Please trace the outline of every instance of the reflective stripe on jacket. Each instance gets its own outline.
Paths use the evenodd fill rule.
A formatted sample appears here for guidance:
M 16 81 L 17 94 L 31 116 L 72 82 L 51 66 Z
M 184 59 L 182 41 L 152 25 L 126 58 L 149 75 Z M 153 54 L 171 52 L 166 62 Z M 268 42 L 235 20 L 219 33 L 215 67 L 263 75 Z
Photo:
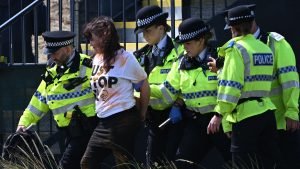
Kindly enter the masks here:
M 91 90 L 90 83 L 88 79 L 90 77 L 92 69 L 82 64 L 82 63 L 85 58 L 89 58 L 89 56 L 76 53 L 72 65 L 63 74 L 59 79 L 56 71 L 57 67 L 56 65 L 48 70 L 44 76 L 51 77 L 50 79 L 54 79 L 50 83 L 46 83 L 46 81 L 42 80 L 38 88 L 32 97 L 29 104 L 20 119 L 19 124 L 20 125 L 28 126 L 32 123 L 37 123 L 44 115 L 50 111 L 52 111 L 54 118 L 57 123 L 58 127 L 63 127 L 68 126 L 70 122 L 70 118 L 65 117 L 66 112 L 73 112 L 76 105 L 78 105 L 81 111 L 88 117 L 95 116 L 95 101 L 93 91 Z M 87 80 L 70 90 L 66 90 L 64 86 L 76 78 L 87 78 Z
M 234 38 L 226 46 L 222 46 L 225 48 L 225 61 L 223 69 L 220 75 L 218 91 L 218 103 L 215 110 L 225 116 L 227 121 L 234 123 L 238 122 L 249 117 L 264 113 L 265 111 L 275 109 L 275 107 L 268 97 L 271 89 L 271 84 L 273 80 L 273 56 L 272 52 L 266 44 L 256 39 L 253 35 L 249 34 L 247 35 Z M 240 99 L 252 97 L 259 97 L 263 99 L 260 103 L 256 100 L 246 102 L 236 107 L 239 100 Z

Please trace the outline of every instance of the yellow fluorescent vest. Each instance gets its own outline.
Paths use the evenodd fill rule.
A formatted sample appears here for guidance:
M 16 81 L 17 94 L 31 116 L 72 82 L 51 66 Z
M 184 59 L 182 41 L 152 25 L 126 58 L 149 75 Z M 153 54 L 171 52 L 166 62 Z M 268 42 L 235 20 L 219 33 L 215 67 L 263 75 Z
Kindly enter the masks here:
M 57 65 L 51 68 L 46 72 L 46 76 L 49 75 L 54 79 L 52 84 L 46 85 L 46 81 L 42 80 L 37 90 L 32 97 L 30 102 L 20 119 L 19 124 L 20 125 L 28 126 L 33 123 L 37 123 L 44 115 L 50 111 L 53 113 L 55 121 L 59 127 L 64 127 L 69 125 L 70 121 L 70 117 L 65 117 L 66 112 L 74 112 L 74 106 L 78 105 L 81 111 L 88 117 L 95 116 L 95 100 L 94 95 L 91 89 L 89 80 L 88 79 L 83 83 L 77 86 L 69 91 L 64 88 L 64 84 L 68 84 L 70 79 L 81 77 L 81 78 L 85 77 L 89 78 L 91 74 L 92 69 L 82 64 L 82 62 L 85 58 L 89 58 L 89 56 L 81 54 L 77 56 L 78 62 L 80 62 L 78 71 L 73 73 L 70 72 L 70 67 L 58 80 L 56 71 Z
M 179 70 L 179 65 L 180 59 L 179 62 L 175 62 L 172 67 L 170 72 L 167 77 L 166 81 L 161 85 L 159 89 L 152 91 L 153 95 L 157 97 L 162 97 L 167 102 L 171 104 L 176 100 L 179 96 L 183 98 L 187 109 L 203 114 L 207 113 L 212 112 L 216 104 L 217 88 L 217 75 L 206 69 L 205 73 L 201 67 L 195 69 L 189 70 Z
M 299 111 L 298 107 L 299 93 L 299 78 L 298 73 L 296 67 L 296 62 L 294 53 L 291 47 L 288 42 L 284 38 L 284 37 L 277 33 L 271 32 L 268 37 L 268 45 L 273 52 L 274 56 L 274 79 L 272 83 L 272 89 L 270 93 L 270 97 L 272 101 L 275 105 L 277 109 L 275 113 L 277 122 L 277 129 L 286 129 L 286 122 L 285 118 L 287 117 L 294 120 L 299 120 L 299 114 L 298 116 Z
M 156 97 L 155 94 L 155 90 L 159 89 L 161 84 L 164 82 L 170 70 L 171 70 L 172 64 L 178 60 L 178 55 L 184 51 L 183 46 L 175 43 L 173 41 L 174 47 L 168 55 L 167 55 L 164 63 L 163 66 L 155 66 L 151 72 L 149 73 L 148 78 L 151 93 L 150 94 L 150 99 L 149 103 L 152 109 L 157 110 L 165 110 L 165 109 L 170 107 L 171 105 L 172 104 L 167 102 L 161 97 Z M 134 95 L 138 97 L 136 93 Z
M 213 73 L 208 70 L 207 69 L 204 73 L 201 67 L 191 70 L 179 70 L 179 64 L 181 60 L 174 63 L 167 77 L 166 81 L 159 87 L 151 87 L 151 95 L 158 98 L 163 98 L 166 102 L 171 104 L 179 97 L 183 99 L 185 103 L 187 109 L 203 114 L 207 113 L 214 112 L 214 108 L 216 105 L 218 80 L 217 82 L 217 74 Z M 228 131 L 232 129 L 230 125 L 223 117 L 222 124 L 224 131 Z
M 235 123 L 241 121 L 249 117 L 263 113 L 268 110 L 276 109 L 274 105 L 268 97 L 271 89 L 271 84 L 273 80 L 273 54 L 269 47 L 262 42 L 258 40 L 252 35 L 248 34 L 248 35 L 238 37 L 231 39 L 227 46 L 225 50 L 225 61 L 222 71 L 220 75 L 218 91 L 216 111 L 223 115 L 228 122 Z M 255 100 L 251 101 L 247 101 L 237 107 L 238 99 L 249 98 L 252 97 L 262 97 L 262 103 Z

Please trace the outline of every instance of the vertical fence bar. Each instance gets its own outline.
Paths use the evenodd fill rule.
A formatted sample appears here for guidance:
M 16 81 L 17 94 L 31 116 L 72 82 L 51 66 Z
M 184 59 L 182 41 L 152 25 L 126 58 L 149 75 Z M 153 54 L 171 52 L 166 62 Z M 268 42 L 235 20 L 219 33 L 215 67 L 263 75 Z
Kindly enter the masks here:
M 224 5 L 226 10 L 228 6 L 227 0 L 224 0 Z
M 125 16 L 126 18 L 125 13 L 125 0 L 123 0 L 122 4 L 123 3 L 122 7 L 123 5 L 122 9 L 123 13 L 122 15 L 123 21 L 123 41 L 125 51 L 126 49 L 126 20 Z
M 88 0 L 85 0 L 85 9 L 84 10 L 85 14 L 85 18 L 83 19 L 85 19 L 85 23 L 89 22 L 88 21 Z M 85 49 L 85 53 L 88 54 L 88 41 L 86 38 Z
M 59 8 L 59 29 L 61 32 L 62 28 L 62 13 L 63 15 L 62 6 L 62 0 L 59 0 L 59 6 L 58 4 Z
M 199 0 L 199 4 L 200 16 L 201 20 L 202 18 L 202 11 L 203 13 L 202 6 L 202 0 Z
M 215 0 L 212 0 L 212 15 L 214 18 L 215 14 Z
M 51 29 L 51 25 L 50 27 L 51 23 L 50 14 L 50 8 L 51 10 L 50 5 L 50 0 L 47 0 L 47 21 L 46 25 L 47 23 L 46 27 L 47 31 L 50 31 Z
M 12 64 L 13 64 L 14 57 L 13 56 L 13 50 L 12 35 L 12 25 L 10 25 L 9 28 L 9 63 Z M 8 16 L 10 19 L 11 15 L 11 2 L 12 1 L 8 0 Z
M 101 0 L 98 0 L 97 10 L 98 12 L 98 16 L 100 16 L 102 12 L 101 9 Z
M 171 37 L 174 38 L 175 38 L 175 0 L 170 0 L 171 2 L 171 30 L 172 28 L 171 33 Z
M 24 64 L 26 61 L 26 53 L 25 42 L 26 44 L 25 39 L 25 15 L 22 15 L 21 20 L 21 37 L 22 35 L 21 40 L 22 56 L 17 56 L 20 57 L 21 57 L 21 62 Z M 23 2 L 22 0 L 20 4 L 21 9 L 22 11 L 24 4 L 23 6 Z
M 135 35 L 136 39 L 136 50 L 138 50 L 138 45 L 139 41 L 138 38 L 138 34 Z M 138 11 L 137 7 L 138 9 L 137 5 L 138 6 L 137 4 L 137 0 L 135 0 L 135 17 L 137 13 L 137 9 Z M 136 23 L 135 21 L 135 24 L 137 27 Z
M 35 7 L 34 10 L 34 62 L 37 63 L 38 63 L 39 54 L 38 51 L 38 21 L 39 23 L 38 18 L 37 7 Z M 40 5 L 42 5 L 41 3 Z
M 110 16 L 114 21 L 113 14 L 113 9 L 112 0 L 108 2 L 110 2 Z
M 70 30 L 73 32 L 74 32 L 74 28 L 76 23 L 75 18 L 74 11 L 75 13 L 75 7 L 74 3 L 76 3 L 74 1 L 78 2 L 79 4 L 78 0 L 77 1 L 75 0 L 70 0 L 70 24 L 71 22 L 70 26 Z M 76 41 L 75 39 L 75 43 L 76 45 Z M 78 35 L 75 36 L 78 37 Z
M 73 24 L 73 30 L 72 30 L 76 35 L 74 39 L 75 39 L 75 43 L 74 43 L 77 50 L 81 49 L 80 48 L 80 34 L 79 23 L 80 25 L 79 18 L 79 3 L 82 1 L 80 0 L 73 0 L 69 1 L 72 2 L 73 10 L 70 11 L 72 12 L 70 12 L 73 17 L 72 17 L 73 22 L 72 26 Z

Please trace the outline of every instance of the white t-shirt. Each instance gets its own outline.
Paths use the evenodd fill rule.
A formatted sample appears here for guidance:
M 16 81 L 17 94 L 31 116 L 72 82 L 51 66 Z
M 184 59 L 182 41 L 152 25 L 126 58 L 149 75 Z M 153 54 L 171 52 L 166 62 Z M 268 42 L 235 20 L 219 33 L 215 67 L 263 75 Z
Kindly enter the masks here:
M 138 83 L 147 78 L 147 75 L 134 56 L 128 52 L 123 49 L 119 49 L 117 53 L 118 53 L 115 59 L 115 63 L 112 64 L 112 68 L 106 74 L 102 68 L 103 62 L 100 58 L 95 57 L 93 61 L 93 66 L 91 80 L 91 86 L 96 95 L 96 110 L 98 118 L 104 118 L 128 109 L 132 108 L 135 104 L 134 94 L 133 89 L 133 83 Z

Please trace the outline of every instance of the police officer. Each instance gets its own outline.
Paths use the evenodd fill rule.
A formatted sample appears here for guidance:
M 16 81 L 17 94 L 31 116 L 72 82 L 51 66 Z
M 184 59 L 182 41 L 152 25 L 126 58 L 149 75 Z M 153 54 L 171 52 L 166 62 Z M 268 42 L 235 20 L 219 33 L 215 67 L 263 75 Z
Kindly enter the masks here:
M 212 36 L 208 25 L 198 18 L 189 18 L 182 22 L 179 27 L 179 36 L 177 36 L 175 40 L 184 45 L 185 53 L 180 58 L 179 62 L 174 63 L 172 68 L 165 81 L 159 90 L 151 91 L 156 93 L 156 96 L 162 95 L 164 99 L 171 101 L 169 102 L 175 101 L 180 94 L 184 101 L 186 108 L 183 112 L 186 122 L 183 137 L 180 143 L 176 157 L 178 159 L 183 159 L 194 163 L 199 164 L 212 147 L 216 147 L 222 155 L 225 161 L 228 161 L 232 158 L 229 150 L 230 142 L 224 133 L 220 132 L 209 135 L 207 132 L 207 126 L 211 118 L 215 116 L 214 108 L 216 104 L 217 88 L 217 75 L 209 71 L 207 64 L 209 56 L 212 56 L 212 48 L 209 44 L 208 41 Z M 177 168 L 182 168 L 186 169 L 196 167 L 177 159 L 176 164 Z M 172 110 L 177 108 L 173 106 Z M 215 118 L 221 119 L 219 116 Z
M 299 131 L 296 130 L 300 128 L 298 102 L 299 98 L 299 78 L 298 73 L 296 67 L 296 61 L 295 56 L 293 50 L 290 45 L 283 36 L 278 33 L 274 32 L 265 32 L 263 29 L 262 31 L 253 19 L 252 34 L 258 39 L 259 39 L 270 47 L 274 55 L 274 60 L 275 64 L 274 73 L 275 77 L 272 83 L 272 89 L 270 93 L 270 97 L 272 101 L 276 107 L 275 115 L 277 123 L 277 127 L 279 135 L 279 146 L 286 168 L 292 169 L 296 169 L 300 168 L 300 163 L 298 159 L 300 155 L 300 148 Z M 253 11 L 255 6 L 256 5 L 247 5 L 248 8 Z
M 165 22 L 168 16 L 168 12 L 162 12 L 161 8 L 157 6 L 146 6 L 137 12 L 136 20 L 137 26 L 134 31 L 137 34 L 142 32 L 144 38 L 148 44 L 139 50 L 134 52 L 135 55 L 147 73 L 151 91 L 159 86 L 166 79 L 167 75 L 171 68 L 173 62 L 177 61 L 178 54 L 184 49 L 180 45 L 174 42 L 167 34 L 170 30 L 170 26 Z M 165 102 L 163 99 L 155 98 L 151 93 L 150 98 L 150 105 L 148 109 L 148 122 L 149 130 L 146 157 L 147 165 L 150 166 L 151 162 L 160 162 L 166 160 L 173 160 L 176 152 L 180 135 L 180 126 L 183 123 L 177 123 L 179 120 L 172 119 L 173 124 L 167 126 L 161 131 L 157 126 L 167 119 L 172 106 L 172 104 Z
M 265 32 L 256 24 L 255 17 L 252 22 L 252 27 L 251 32 L 255 37 L 263 42 L 268 45 L 271 49 L 274 55 L 274 62 L 276 63 L 274 69 L 274 73 L 275 77 L 272 83 L 272 89 L 270 93 L 270 97 L 272 101 L 276 107 L 275 115 L 277 124 L 277 129 L 279 133 L 279 147 L 281 151 L 283 159 L 287 168 L 293 169 L 300 168 L 300 164 L 297 158 L 300 154 L 299 131 L 295 131 L 299 128 L 299 111 L 298 107 L 299 91 L 299 77 L 296 68 L 296 63 L 295 56 L 293 50 L 289 44 L 282 35 L 275 32 Z M 243 5 L 236 8 L 241 8 L 246 7 L 250 9 L 254 18 L 254 9 L 256 5 L 252 4 L 253 5 Z
M 227 120 L 232 123 L 231 148 L 233 162 L 236 167 L 246 166 L 246 168 L 254 165 L 260 168 L 275 168 L 279 166 L 279 150 L 276 141 L 276 123 L 274 111 L 276 108 L 268 96 L 271 89 L 271 85 L 273 78 L 274 59 L 272 52 L 269 47 L 254 37 L 251 33 L 252 23 L 254 16 L 250 9 L 246 7 L 236 7 L 229 10 L 227 14 L 228 24 L 231 28 L 233 38 L 220 50 L 224 52 L 225 60 L 223 69 L 220 75 L 218 91 L 218 103 L 215 110 Z
M 34 94 L 29 104 L 20 119 L 18 124 L 17 131 L 22 131 L 32 124 L 36 123 L 47 113 L 51 111 L 53 114 L 59 130 L 66 133 L 66 148 L 60 161 L 60 166 L 65 169 L 73 169 L 80 168 L 80 160 L 85 150 L 91 134 L 96 125 L 95 106 L 95 99 L 88 80 L 91 73 L 91 60 L 88 56 L 78 53 L 73 47 L 73 39 L 75 35 L 74 33 L 67 31 L 55 31 L 51 32 L 46 32 L 42 34 L 45 42 L 44 54 L 49 55 L 56 64 L 53 66 L 49 66 L 45 73 L 42 76 L 42 80 L 38 88 Z

